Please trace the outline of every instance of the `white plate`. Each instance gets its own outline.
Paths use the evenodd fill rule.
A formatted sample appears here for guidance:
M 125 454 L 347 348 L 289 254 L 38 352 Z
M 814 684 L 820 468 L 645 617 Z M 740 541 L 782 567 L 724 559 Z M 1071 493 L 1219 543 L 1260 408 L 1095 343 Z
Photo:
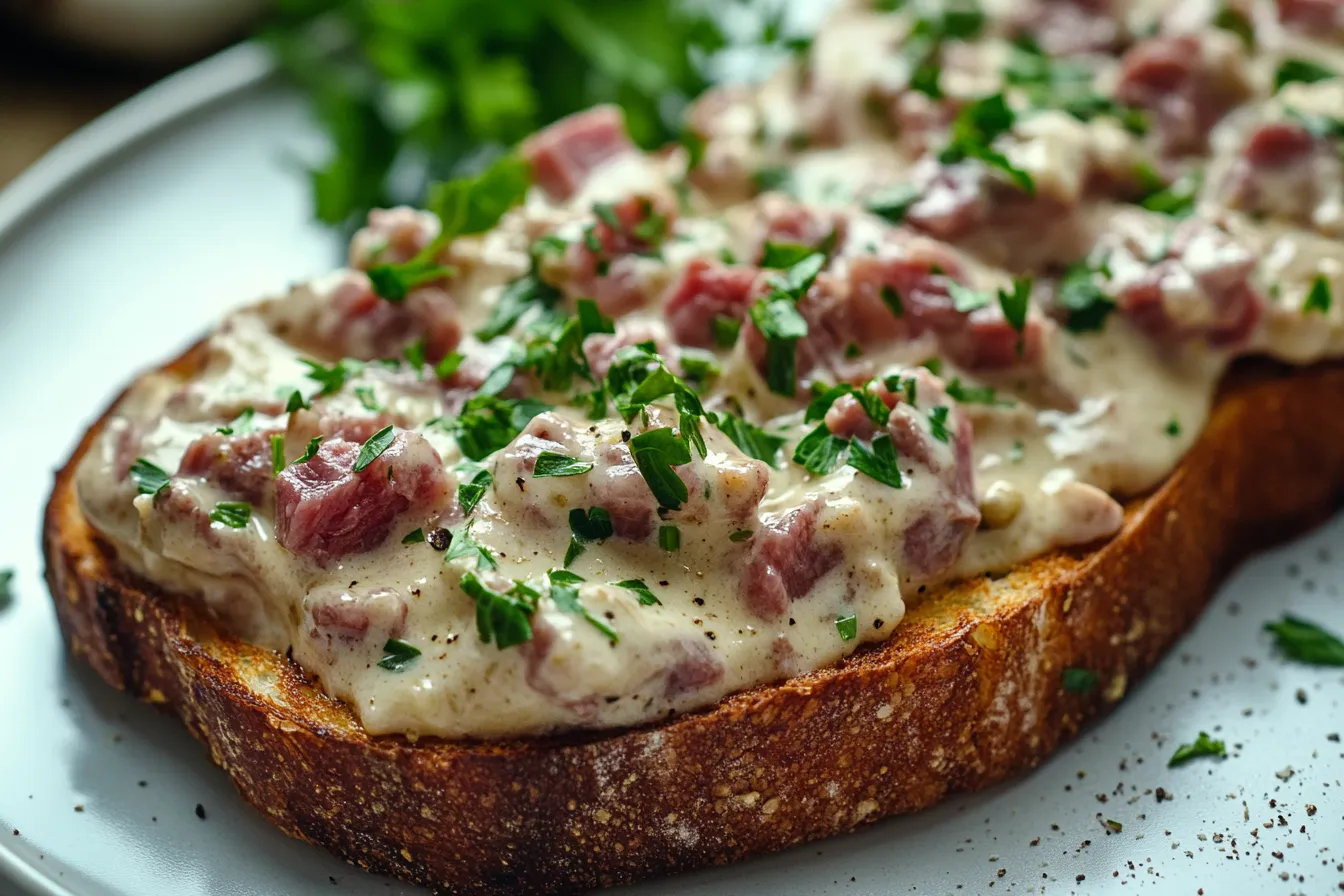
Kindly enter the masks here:
M 288 840 L 242 802 L 179 723 L 112 691 L 64 653 L 41 573 L 37 529 L 52 470 L 63 461 L 79 433 L 132 374 L 175 353 L 229 307 L 335 264 L 340 247 L 308 221 L 306 187 L 286 160 L 321 147 L 297 97 L 268 81 L 261 55 L 244 46 L 173 78 L 77 134 L 0 196 L 0 354 L 7 376 L 0 398 L 0 567 L 16 566 L 16 603 L 0 617 L 0 875 L 37 894 L 362 894 L 412 891 L 351 868 L 315 848 Z M 1112 715 L 1029 776 L 980 795 L 956 797 L 937 809 L 762 860 L 643 885 L 640 894 L 920 893 L 1007 892 L 1334 893 L 1344 880 L 1342 672 L 1290 664 L 1274 656 L 1260 625 L 1286 608 L 1344 631 L 1344 564 L 1344 519 L 1333 523 L 1240 569 L 1193 631 Z M 1227 741 L 1231 758 L 1166 768 L 1172 749 L 1204 729 Z M 1120 821 L 1124 831 L 1108 835 L 1101 820 Z M 1175 798 L 1157 803 L 1159 786 Z

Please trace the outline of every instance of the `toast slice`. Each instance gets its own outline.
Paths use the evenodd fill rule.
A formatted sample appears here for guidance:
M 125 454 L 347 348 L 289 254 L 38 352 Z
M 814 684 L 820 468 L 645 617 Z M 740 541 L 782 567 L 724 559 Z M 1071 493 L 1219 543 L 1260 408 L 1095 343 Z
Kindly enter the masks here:
M 1321 409 L 1344 407 L 1344 364 L 1297 370 L 1245 361 L 1229 374 L 1203 438 L 1156 492 L 1130 503 L 1122 532 L 1103 546 L 1043 556 L 1000 578 L 982 577 L 940 590 L 910 611 L 887 642 L 862 649 L 834 667 L 732 696 L 711 708 L 649 728 L 508 742 L 474 743 L 368 736 L 345 706 L 322 693 L 284 656 L 230 639 L 187 602 L 127 575 L 83 518 L 74 493 L 74 468 L 104 423 L 95 424 L 57 477 L 43 528 L 47 577 L 68 644 L 110 684 L 177 714 L 234 781 L 244 798 L 288 834 L 324 847 L 358 866 L 451 893 L 570 892 L 741 859 L 854 829 L 889 815 L 927 808 L 951 792 L 976 790 L 1033 767 L 1124 696 L 1128 685 L 1153 666 L 1199 613 L 1221 576 L 1249 550 L 1285 537 L 1327 515 L 1344 487 L 1344 417 Z M 1061 673 L 1070 667 L 1094 671 L 1099 684 L 1087 694 L 1064 690 Z M 192 349 L 170 367 L 188 377 L 202 358 Z

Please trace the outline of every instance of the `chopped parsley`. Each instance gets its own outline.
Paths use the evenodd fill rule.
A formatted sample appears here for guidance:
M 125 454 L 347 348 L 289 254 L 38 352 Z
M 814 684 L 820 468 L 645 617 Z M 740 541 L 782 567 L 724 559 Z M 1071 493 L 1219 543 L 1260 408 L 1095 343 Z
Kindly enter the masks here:
M 642 579 L 630 579 L 614 583 L 614 586 L 626 589 L 636 593 L 639 603 L 646 606 L 661 605 L 661 601 L 653 594 Z
M 708 382 L 721 374 L 721 369 L 716 358 L 709 352 L 691 348 L 683 348 L 678 358 L 678 362 L 688 381 L 696 383 Z
M 918 201 L 922 194 L 918 188 L 910 184 L 902 184 L 883 189 L 869 197 L 865 203 L 868 211 L 894 224 L 901 223 L 912 206 Z
M 752 530 L 742 529 L 740 530 L 736 530 L 730 534 L 730 542 L 739 543 L 750 539 L 754 536 L 754 532 Z
M 374 293 L 391 304 L 399 304 L 404 302 L 412 290 L 426 283 L 451 276 L 455 273 L 452 268 L 438 263 L 431 258 L 422 258 L 418 256 L 406 262 L 378 264 L 371 267 L 366 272 Z
M 383 406 L 377 401 L 375 393 L 371 386 L 364 385 L 358 386 L 353 390 L 356 397 L 364 409 L 374 413 L 378 413 L 384 410 Z
M 501 650 L 530 641 L 533 635 L 530 621 L 539 593 L 527 586 L 517 582 L 508 592 L 496 591 L 483 584 L 473 572 L 463 574 L 460 582 L 461 588 L 475 602 L 477 631 L 482 641 L 487 644 L 494 643 Z
M 5 609 L 14 601 L 14 596 L 12 585 L 15 574 L 14 569 L 0 569 L 0 611 Z
M 458 417 L 445 424 L 455 437 L 464 456 L 477 462 L 511 443 L 534 416 L 549 409 L 549 405 L 530 399 L 503 399 L 490 395 L 478 395 L 466 401 Z
M 1274 74 L 1274 90 L 1278 91 L 1287 84 L 1296 82 L 1301 83 L 1314 83 L 1334 78 L 1338 76 L 1334 70 L 1311 61 L 1298 58 L 1288 58 L 1281 61 Z
M 970 386 L 962 383 L 960 378 L 954 378 L 945 386 L 948 396 L 963 404 L 1011 405 L 1011 402 L 998 400 L 995 388 L 988 386 Z
M 1200 731 L 1195 742 L 1180 745 L 1169 760 L 1168 767 L 1174 767 L 1185 763 L 1195 758 L 1207 756 L 1218 757 L 1226 757 L 1226 749 L 1223 741 L 1210 738 L 1206 732 Z
M 435 374 L 438 379 L 442 380 L 446 380 L 452 377 L 456 372 L 465 358 L 461 352 L 453 351 L 444 356 L 435 367 Z
M 1089 668 L 1064 668 L 1062 675 L 1062 685 L 1064 690 L 1069 693 L 1084 694 L 1092 692 L 1097 686 L 1099 679 L 1098 674 Z
M 878 435 L 872 440 L 871 447 L 865 445 L 858 439 L 852 440 L 848 462 L 851 467 L 879 482 L 894 488 L 903 488 L 904 484 L 893 442 L 889 434 L 883 433 Z
M 324 396 L 334 394 L 342 390 L 349 379 L 359 376 L 365 369 L 366 365 L 360 361 L 348 358 L 339 360 L 329 367 L 313 360 L 302 359 L 302 363 L 309 368 L 306 376 L 319 384 L 320 389 L 316 396 Z M 286 408 L 291 411 L 295 408 Z
M 270 438 L 273 474 L 278 476 L 286 467 L 285 455 L 286 451 L 285 446 L 285 436 L 282 434 L 272 434 Z
M 672 510 L 678 510 L 689 496 L 686 484 L 675 472 L 674 467 L 691 462 L 690 447 L 686 439 L 666 426 L 646 431 L 632 438 L 628 443 L 634 460 L 660 507 Z
M 909 88 L 935 99 L 944 97 L 940 85 L 942 45 L 946 40 L 964 40 L 976 37 L 984 27 L 985 14 L 973 3 L 953 3 L 935 12 L 920 16 L 913 24 L 908 37 L 902 45 L 901 52 L 911 70 Z
M 658 532 L 658 541 L 660 548 L 666 552 L 675 552 L 679 551 L 681 543 L 681 537 L 679 528 L 675 525 L 666 524 L 660 526 Z
M 602 507 L 594 507 L 587 510 L 576 508 L 570 510 L 569 521 L 572 536 L 562 564 L 567 567 L 585 551 L 588 542 L 599 541 L 612 537 L 614 528 L 609 512 Z
M 1147 115 L 1141 110 L 1123 105 L 1093 89 L 1094 73 L 1088 66 L 1071 59 L 1052 58 L 1046 55 L 1032 40 L 1018 38 L 1003 73 L 1005 82 L 1021 90 L 1033 109 L 1058 109 L 1080 121 L 1090 121 L 1099 116 L 1113 116 L 1129 131 L 1139 134 L 1147 133 L 1148 125 Z
M 372 435 L 362 446 L 353 467 L 353 472 L 358 473 L 364 470 L 386 451 L 396 437 L 393 425 L 388 425 Z
M 953 304 L 956 311 L 966 313 L 988 306 L 993 299 L 993 295 L 985 291 L 972 289 L 954 281 L 948 281 L 947 286 L 948 294 L 953 300 Z
M 900 296 L 896 289 L 888 284 L 883 284 L 879 291 L 879 295 L 882 301 L 894 317 L 900 318 L 904 316 L 904 307 Z
M 302 395 L 300 391 L 294 389 L 288 397 L 285 408 L 285 413 L 293 413 L 300 410 L 306 410 L 311 408 L 311 404 Z
M 417 648 L 403 640 L 392 638 L 385 643 L 383 650 L 383 657 L 378 661 L 377 666 L 385 670 L 397 673 L 403 672 L 412 665 L 421 656 L 421 651 Z
M 947 420 L 950 408 L 944 406 L 939 406 L 932 409 L 928 415 L 931 433 L 935 439 L 944 443 L 950 443 L 951 433 L 947 426 Z M 910 380 L 912 387 L 914 381 Z
M 548 595 L 557 608 L 566 613 L 581 616 L 608 639 L 613 646 L 620 640 L 617 632 L 603 620 L 589 612 L 580 602 L 577 585 L 583 582 L 582 578 L 565 570 L 553 570 L 548 575 Z
M 1312 313 L 1327 314 L 1332 308 L 1332 291 L 1329 283 L 1324 276 L 1318 274 L 1313 281 L 1304 301 L 1302 308 L 1304 314 Z
M 468 475 L 467 480 L 459 485 L 458 492 L 458 501 L 464 516 L 469 516 L 487 491 L 493 483 L 493 477 L 491 471 L 485 467 L 472 461 L 463 461 L 456 465 L 455 470 Z
M 307 444 L 303 453 L 289 465 L 305 463 L 312 459 L 318 452 L 323 441 L 323 436 L 318 436 L 312 437 Z
M 1065 326 L 1070 332 L 1079 333 L 1102 331 L 1107 318 L 1116 307 L 1113 299 L 1103 293 L 1096 283 L 1093 269 L 1085 260 L 1069 267 L 1059 282 L 1056 297 L 1059 303 L 1067 312 Z
M 480 340 L 488 342 L 511 330 L 526 313 L 534 309 L 550 309 L 560 301 L 561 293 L 541 279 L 539 272 L 540 259 L 543 255 L 563 251 L 563 244 L 545 240 L 537 240 L 530 249 L 532 263 L 530 272 L 506 285 L 500 292 L 486 322 L 476 334 Z
M 1190 172 L 1182 175 L 1168 185 L 1149 166 L 1143 165 L 1136 169 L 1136 177 L 1139 182 L 1142 193 L 1138 203 L 1144 209 L 1177 218 L 1187 217 L 1193 212 L 1202 180 L 1201 176 L 1196 172 Z
M 791 170 L 786 165 L 768 165 L 758 168 L 753 174 L 753 182 L 758 192 L 777 191 L 788 193 L 792 192 L 794 188 Z
M 217 433 L 224 435 L 244 435 L 253 431 L 255 410 L 250 406 L 243 409 L 237 417 L 227 425 L 216 429 Z
M 1007 456 L 1011 464 L 1019 464 L 1024 460 L 1025 452 L 1025 444 L 1020 440 L 1015 440 L 1013 444 L 1010 448 Z
M 593 469 L 593 463 L 579 460 L 568 456 L 548 451 L 543 451 L 538 456 L 536 460 L 533 474 L 534 478 L 563 477 L 568 477 L 586 474 Z
M 493 553 L 487 548 L 473 539 L 469 524 L 452 536 L 452 540 L 445 555 L 445 563 L 460 559 L 468 559 L 474 561 L 475 568 L 479 569 L 494 570 L 497 566 Z
M 779 452 L 786 440 L 782 437 L 769 434 L 763 429 L 741 418 L 727 412 L 719 412 L 714 417 L 714 423 L 739 449 L 749 456 L 776 466 Z
M 1177 437 L 1181 434 L 1182 430 L 1180 423 L 1177 417 L 1173 415 L 1164 426 L 1163 430 L 1166 435 L 1173 438 Z
M 849 456 L 850 441 L 835 436 L 823 422 L 804 437 L 795 448 L 793 460 L 812 473 L 819 475 L 826 475 L 845 463 Z
M 1263 628 L 1274 635 L 1275 646 L 1287 657 L 1310 665 L 1333 666 L 1344 666 L 1344 644 L 1339 637 L 1311 622 L 1301 618 L 1286 614 L 1278 622 L 1267 622 Z
M 715 344 L 722 348 L 731 348 L 736 344 L 740 330 L 741 322 L 735 319 L 721 315 L 716 315 L 711 323 L 712 336 Z
M 1032 279 L 1028 278 L 1014 278 L 1011 293 L 998 289 L 998 301 L 1005 319 L 1019 335 L 1016 344 L 1016 352 L 1020 358 L 1025 350 L 1025 329 L 1032 291 Z
M 780 269 L 787 269 L 799 263 L 817 251 L 814 247 L 796 243 L 778 243 L 765 241 L 760 264 L 761 268 Z
M 1246 48 L 1253 48 L 1256 42 L 1253 25 L 1246 13 L 1228 4 L 1224 3 L 1211 22 L 1214 26 L 1232 33 L 1241 39 Z
M 416 528 L 403 537 L 400 544 L 409 545 L 423 543 L 425 539 L 423 528 Z
M 135 483 L 139 494 L 156 495 L 168 487 L 170 479 L 169 475 L 166 471 L 144 458 L 138 458 L 131 465 L 129 471 L 131 477 Z
M 209 515 L 209 519 L 213 522 L 219 523 L 228 527 L 237 529 L 245 527 L 251 518 L 251 505 L 241 502 L 219 502 Z
M 836 616 L 834 624 L 838 634 L 843 641 L 847 641 L 854 640 L 857 636 L 857 616 L 853 613 L 844 613 Z
M 1035 185 L 1030 175 L 1012 165 L 1006 156 L 991 148 L 995 139 L 1010 132 L 1015 123 L 1015 114 L 1007 104 L 1001 92 L 977 100 L 964 107 L 953 121 L 950 141 L 939 154 L 939 161 L 945 164 L 954 164 L 970 159 L 978 160 L 987 166 L 1001 171 L 1018 188 L 1029 195 L 1035 195 Z
M 766 380 L 771 392 L 791 397 L 797 389 L 796 345 L 808 332 L 807 322 L 796 309 L 796 305 L 809 289 L 826 262 L 824 254 L 817 252 L 805 257 L 785 270 L 782 278 L 773 278 L 770 282 L 771 291 L 753 305 L 749 312 L 753 323 L 766 341 Z

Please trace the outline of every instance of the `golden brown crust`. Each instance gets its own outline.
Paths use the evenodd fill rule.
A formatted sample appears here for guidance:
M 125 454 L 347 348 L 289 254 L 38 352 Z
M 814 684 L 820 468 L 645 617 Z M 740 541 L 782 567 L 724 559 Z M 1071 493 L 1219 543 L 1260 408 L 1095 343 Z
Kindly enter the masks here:
M 367 736 L 346 708 L 319 692 L 285 658 L 223 636 L 184 602 L 124 575 L 77 510 L 72 471 L 99 427 L 94 427 L 56 479 L 43 530 L 49 582 L 67 641 L 107 682 L 177 713 L 252 804 L 288 834 L 318 844 L 365 868 L 455 893 L 570 892 L 739 859 L 846 831 L 888 815 L 928 807 L 951 791 L 979 789 L 1036 764 L 1124 694 L 1127 685 L 1152 666 L 1201 610 L 1218 579 L 1247 549 L 1297 530 L 1329 513 L 1344 486 L 1343 366 L 1325 366 L 1292 373 L 1261 365 L 1240 368 L 1229 381 L 1201 441 L 1157 493 L 1131 504 L 1123 532 L 1098 550 L 1053 553 L 998 579 L 981 578 L 935 594 L 908 615 L 890 641 L 861 651 L 836 667 L 731 697 L 706 711 L 630 732 L 485 745 Z M 1079 696 L 1061 689 L 1061 671 L 1071 666 L 1098 671 L 1096 692 Z

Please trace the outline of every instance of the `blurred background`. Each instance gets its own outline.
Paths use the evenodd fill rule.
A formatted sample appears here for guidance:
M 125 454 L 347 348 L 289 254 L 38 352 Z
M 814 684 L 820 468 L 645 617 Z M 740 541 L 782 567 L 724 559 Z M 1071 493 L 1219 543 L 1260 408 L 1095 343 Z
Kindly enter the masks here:
M 310 182 L 313 215 L 330 226 L 348 228 L 372 206 L 420 200 L 429 183 L 469 171 L 546 123 L 595 103 L 618 102 L 636 141 L 648 147 L 679 139 L 685 103 L 712 82 L 747 77 L 802 49 L 828 0 L 444 0 L 0 0 L 0 188 L 71 131 L 167 74 L 241 38 L 256 36 L 270 47 L 279 65 L 307 96 L 315 118 L 329 139 L 326 157 L 294 160 Z

